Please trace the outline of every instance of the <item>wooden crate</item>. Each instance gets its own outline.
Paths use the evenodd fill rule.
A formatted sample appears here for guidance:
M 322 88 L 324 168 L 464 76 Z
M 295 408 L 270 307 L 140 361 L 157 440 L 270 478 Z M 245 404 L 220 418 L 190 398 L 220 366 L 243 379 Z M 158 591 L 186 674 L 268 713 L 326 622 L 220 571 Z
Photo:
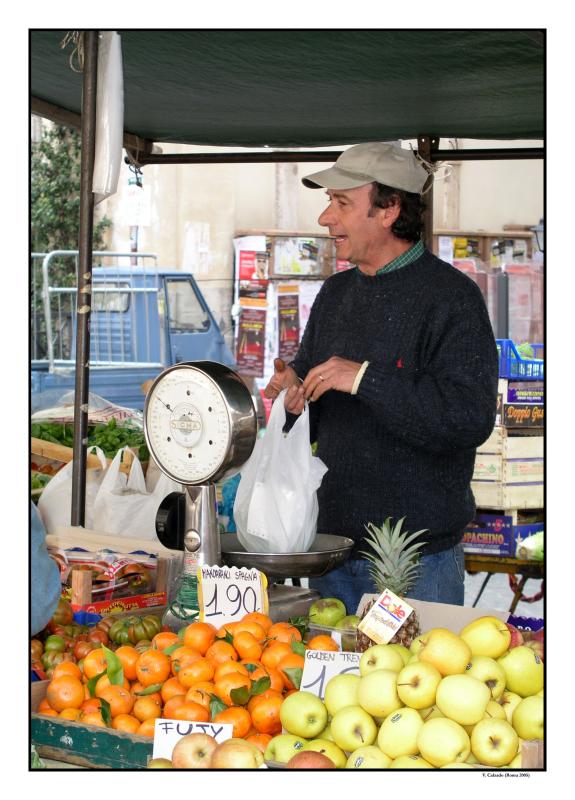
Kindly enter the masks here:
M 544 507 L 544 483 L 509 484 L 498 481 L 482 481 L 472 480 L 471 487 L 475 498 L 476 506 L 483 509 L 540 509 Z
M 31 436 L 31 453 L 53 461 L 67 463 L 73 459 L 73 448 L 36 438 Z M 134 455 L 131 449 L 124 452 L 120 466 L 120 471 L 129 474 Z M 86 462 L 87 469 L 101 469 L 100 461 L 96 454 L 88 452 Z M 141 462 L 142 469 L 145 475 L 148 466 L 148 462 Z M 112 459 L 106 459 L 108 466 L 112 463 Z
M 524 431 L 515 431 L 496 425 L 489 438 L 477 449 L 477 454 L 500 454 L 507 459 L 517 459 L 544 458 L 544 435 L 539 431 L 535 433 Z
M 49 680 L 31 683 L 31 743 L 35 746 L 39 756 L 84 767 L 100 769 L 145 769 L 149 760 L 152 756 L 153 738 L 120 732 L 110 728 L 97 727 L 37 713 L 38 705 L 44 697 Z
M 542 458 L 520 459 L 509 459 L 503 454 L 478 453 L 475 460 L 473 480 L 481 480 L 498 481 L 509 484 L 543 481 L 544 475 L 544 462 Z

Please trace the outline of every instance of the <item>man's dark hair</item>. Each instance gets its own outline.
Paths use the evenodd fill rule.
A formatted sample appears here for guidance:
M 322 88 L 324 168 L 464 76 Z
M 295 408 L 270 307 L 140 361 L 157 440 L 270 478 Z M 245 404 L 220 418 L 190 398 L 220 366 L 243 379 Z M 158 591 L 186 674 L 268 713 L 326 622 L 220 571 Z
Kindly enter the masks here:
M 370 196 L 371 208 L 367 215 L 373 216 L 376 208 L 387 208 L 396 202 L 400 202 L 400 214 L 392 226 L 391 231 L 397 237 L 412 242 L 416 242 L 422 237 L 423 229 L 423 214 L 425 205 L 420 195 L 391 187 L 375 182 L 372 186 Z

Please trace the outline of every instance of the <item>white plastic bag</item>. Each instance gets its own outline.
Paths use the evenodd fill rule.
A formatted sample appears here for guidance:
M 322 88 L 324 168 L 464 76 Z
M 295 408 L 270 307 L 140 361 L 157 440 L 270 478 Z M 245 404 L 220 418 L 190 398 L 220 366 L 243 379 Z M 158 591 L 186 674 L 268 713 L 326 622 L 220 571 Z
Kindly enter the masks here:
M 99 36 L 97 79 L 96 136 L 93 178 L 93 190 L 96 204 L 116 192 L 122 162 L 123 150 L 124 98 L 121 38 L 115 31 L 102 31 Z
M 319 458 L 312 455 L 309 436 L 309 409 L 307 405 L 289 432 L 285 434 L 283 430 L 286 418 L 284 406 L 284 390 L 274 402 L 265 435 L 257 441 L 250 459 L 243 466 L 234 505 L 234 516 L 239 541 L 247 551 L 274 553 L 308 552 L 316 533 L 318 510 L 317 492 L 327 468 Z
M 38 510 L 48 534 L 52 532 L 57 526 L 71 526 L 72 478 L 73 462 L 71 461 L 57 472 L 44 489 L 38 502 Z M 89 528 L 93 527 L 93 515 L 95 499 L 106 471 L 107 462 L 104 452 L 98 447 L 91 447 L 88 451 L 97 455 L 100 461 L 101 469 L 86 469 L 85 522 L 84 527 Z
M 122 454 L 129 447 L 124 447 L 118 451 L 111 463 L 98 491 L 94 504 L 93 528 L 102 533 L 132 537 L 148 540 L 156 540 L 155 521 L 158 508 L 163 499 L 172 491 L 182 491 L 182 487 L 170 479 L 162 473 L 155 484 L 153 491 L 148 492 L 142 468 L 138 458 L 134 456 L 128 476 L 120 471 Z

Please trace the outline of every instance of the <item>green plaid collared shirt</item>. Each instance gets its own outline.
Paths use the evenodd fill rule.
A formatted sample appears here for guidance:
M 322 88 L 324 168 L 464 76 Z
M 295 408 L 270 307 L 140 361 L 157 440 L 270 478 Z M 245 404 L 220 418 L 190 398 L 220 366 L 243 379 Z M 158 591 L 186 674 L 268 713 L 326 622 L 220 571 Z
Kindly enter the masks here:
M 421 256 L 423 254 L 425 247 L 423 241 L 419 240 L 416 244 L 402 254 L 397 257 L 376 272 L 376 275 L 383 274 L 394 271 L 411 263 Z

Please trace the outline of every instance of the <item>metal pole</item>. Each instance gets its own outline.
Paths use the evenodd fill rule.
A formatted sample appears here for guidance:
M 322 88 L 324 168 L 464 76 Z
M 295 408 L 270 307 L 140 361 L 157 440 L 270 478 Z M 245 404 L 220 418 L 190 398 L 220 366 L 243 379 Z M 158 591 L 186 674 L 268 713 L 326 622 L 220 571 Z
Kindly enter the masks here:
M 84 31 L 84 61 L 82 107 L 80 210 L 79 239 L 79 258 L 76 329 L 76 359 L 74 413 L 74 428 L 71 525 L 85 525 L 85 511 L 89 374 L 92 255 L 94 196 L 92 191 L 95 148 L 97 87 L 98 31 Z
M 425 207 L 423 219 L 424 223 L 423 240 L 428 250 L 432 251 L 433 247 L 433 195 L 434 191 L 432 183 L 430 190 L 424 196 Z M 433 151 L 437 146 L 439 141 L 438 138 L 429 136 L 418 136 L 418 153 L 426 162 L 431 163 L 433 155 Z

